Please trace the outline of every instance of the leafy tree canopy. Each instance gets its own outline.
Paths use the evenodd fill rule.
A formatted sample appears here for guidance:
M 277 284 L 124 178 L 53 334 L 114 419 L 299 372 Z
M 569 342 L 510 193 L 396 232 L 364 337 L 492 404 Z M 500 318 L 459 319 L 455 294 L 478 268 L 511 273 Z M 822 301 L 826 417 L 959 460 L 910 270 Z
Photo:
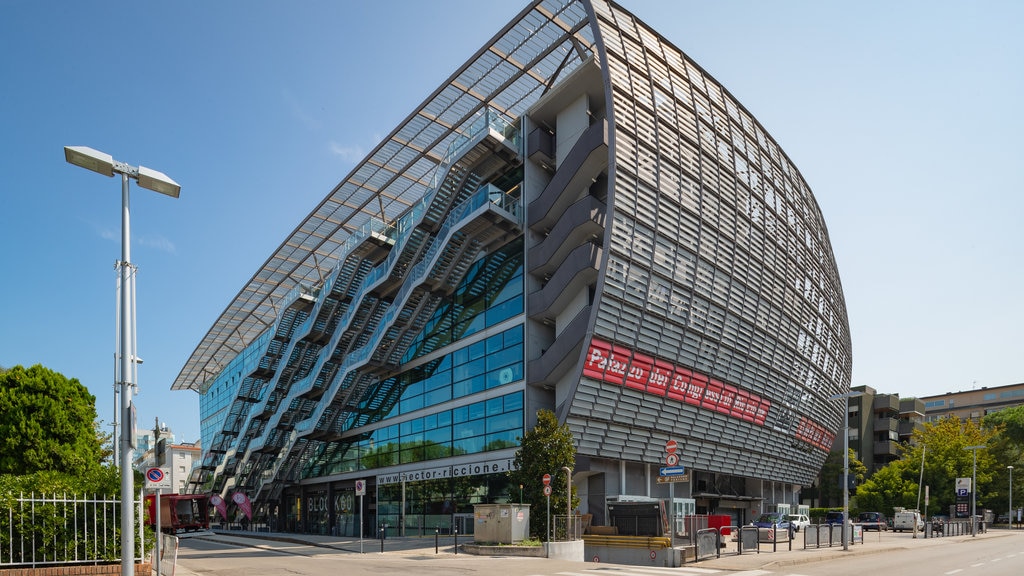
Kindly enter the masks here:
M 566 487 L 568 478 L 562 467 L 575 468 L 575 447 L 572 435 L 567 424 L 559 425 L 555 414 L 548 410 L 540 410 L 537 414 L 538 420 L 534 428 L 525 433 L 514 459 L 515 470 L 509 473 L 513 487 L 523 486 L 523 500 L 531 505 L 530 528 L 532 535 L 547 540 L 548 529 L 546 516 L 548 501 L 543 492 L 544 486 L 542 480 L 545 474 L 550 474 L 552 491 L 550 499 L 551 511 L 553 515 L 565 514 L 567 503 Z M 580 502 L 573 486 L 571 506 L 574 510 Z
M 823 465 L 819 479 L 821 506 L 826 507 L 841 506 L 843 500 L 842 489 L 842 480 L 844 464 L 842 451 L 834 451 L 829 453 Z M 850 449 L 848 455 L 849 474 L 858 486 L 863 482 L 867 472 L 867 467 L 857 458 L 854 450 Z
M 116 495 L 120 493 L 120 475 L 117 468 L 109 466 L 95 468 L 83 474 L 71 474 L 54 471 L 38 471 L 28 475 L 18 476 L 7 474 L 0 474 L 0 498 L 12 498 L 20 494 L 51 495 L 74 495 L 81 496 L 104 495 Z M 136 473 L 136 485 L 142 481 Z
M 986 430 L 998 432 L 991 451 L 996 467 L 992 497 L 986 501 L 986 507 L 1001 512 L 1010 508 L 1009 488 L 1012 480 L 1014 494 L 1023 494 L 1024 480 L 1024 404 L 988 414 L 982 419 L 982 427 Z M 1007 466 L 1012 466 L 1017 474 L 1012 474 Z M 1013 508 L 1019 507 L 1020 499 L 1018 498 Z
M 0 474 L 25 475 L 40 471 L 57 471 L 80 476 L 93 473 L 100 467 L 103 453 L 95 427 L 96 416 L 94 396 L 75 378 L 70 379 L 39 364 L 27 369 L 17 366 L 0 373 Z
M 891 514 L 893 506 L 916 508 L 920 492 L 922 509 L 924 505 L 923 489 L 918 480 L 923 477 L 923 484 L 929 488 L 929 502 L 926 510 L 922 510 L 926 515 L 947 514 L 956 499 L 956 478 L 971 478 L 974 472 L 974 450 L 967 450 L 968 446 L 986 446 L 977 450 L 977 505 L 979 509 L 986 507 L 986 502 L 995 497 L 999 490 L 993 481 L 999 478 L 995 472 L 998 468 L 992 448 L 999 433 L 998 429 L 984 430 L 971 421 L 961 421 L 953 416 L 934 423 L 926 423 L 914 433 L 911 444 L 904 447 L 902 457 L 879 471 L 867 482 L 857 490 L 856 498 L 858 509 L 866 510 L 866 505 L 878 505 L 877 511 Z
M 892 516 L 895 507 L 910 508 L 917 508 L 917 482 L 908 479 L 915 473 L 908 460 L 897 460 L 882 468 L 869 479 L 857 488 L 855 500 L 857 511 L 877 511 Z

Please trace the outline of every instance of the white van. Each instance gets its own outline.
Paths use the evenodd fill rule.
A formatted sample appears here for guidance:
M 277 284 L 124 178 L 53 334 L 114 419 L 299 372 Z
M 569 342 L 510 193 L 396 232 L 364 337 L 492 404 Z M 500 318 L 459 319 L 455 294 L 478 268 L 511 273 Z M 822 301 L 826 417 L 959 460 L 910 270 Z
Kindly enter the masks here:
M 913 510 L 896 511 L 893 520 L 893 530 L 901 532 L 905 530 L 910 531 L 924 531 L 924 522 L 919 511 Z

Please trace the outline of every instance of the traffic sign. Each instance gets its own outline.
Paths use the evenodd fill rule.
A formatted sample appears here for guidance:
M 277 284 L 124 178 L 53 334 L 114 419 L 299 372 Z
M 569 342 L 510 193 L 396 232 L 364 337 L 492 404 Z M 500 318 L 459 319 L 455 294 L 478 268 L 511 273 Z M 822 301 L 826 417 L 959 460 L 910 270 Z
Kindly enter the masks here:
M 666 457 L 665 462 L 667 467 L 673 467 L 677 466 L 679 462 L 679 458 L 678 454 L 673 453 L 669 453 Z
M 355 491 L 357 496 L 366 496 L 366 480 L 360 479 L 355 481 Z
M 656 478 L 657 483 L 666 483 L 685 482 L 689 482 L 689 474 L 681 474 L 683 475 L 669 476 L 660 476 Z
M 668 454 L 672 454 L 676 452 L 678 446 L 677 445 L 676 441 L 672 440 L 668 440 L 665 447 Z
M 545 485 L 543 491 L 545 496 L 550 496 L 552 493 L 552 489 L 550 485 Z
M 551 475 L 549 474 L 544 474 L 543 478 L 543 482 L 545 486 L 546 486 L 550 485 L 551 479 Z
M 154 489 L 171 488 L 172 486 L 169 472 L 157 467 L 148 468 L 144 474 L 146 487 L 148 489 Z
M 659 473 L 662 476 L 675 476 L 685 474 L 685 468 L 682 466 L 671 466 L 667 467 L 661 467 Z

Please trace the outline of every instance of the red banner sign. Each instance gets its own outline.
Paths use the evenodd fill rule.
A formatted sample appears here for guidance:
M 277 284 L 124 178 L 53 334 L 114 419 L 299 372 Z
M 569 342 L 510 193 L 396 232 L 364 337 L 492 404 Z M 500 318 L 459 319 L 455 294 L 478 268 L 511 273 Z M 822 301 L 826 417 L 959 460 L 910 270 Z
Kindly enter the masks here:
M 805 417 L 801 417 L 796 432 L 797 438 L 814 446 L 826 451 L 830 451 L 834 441 L 835 435 L 827 430 L 822 426 L 810 420 Z
M 613 344 L 597 339 L 592 339 L 583 371 L 583 375 L 602 381 L 624 386 L 658 396 L 665 397 L 755 424 L 764 426 L 771 405 L 770 401 L 755 394 L 686 368 Z M 794 432 L 798 439 L 826 451 L 830 450 L 834 436 L 823 427 L 803 416 Z

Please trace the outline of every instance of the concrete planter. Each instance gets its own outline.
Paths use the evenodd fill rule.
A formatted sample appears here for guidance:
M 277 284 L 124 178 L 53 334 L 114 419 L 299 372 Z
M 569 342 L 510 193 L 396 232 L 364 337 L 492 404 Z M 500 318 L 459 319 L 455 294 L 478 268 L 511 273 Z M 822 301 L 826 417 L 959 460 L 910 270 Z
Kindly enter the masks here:
M 545 546 L 538 546 L 496 545 L 468 544 L 461 544 L 460 547 L 464 553 L 483 556 L 506 556 L 529 557 L 547 557 Z

